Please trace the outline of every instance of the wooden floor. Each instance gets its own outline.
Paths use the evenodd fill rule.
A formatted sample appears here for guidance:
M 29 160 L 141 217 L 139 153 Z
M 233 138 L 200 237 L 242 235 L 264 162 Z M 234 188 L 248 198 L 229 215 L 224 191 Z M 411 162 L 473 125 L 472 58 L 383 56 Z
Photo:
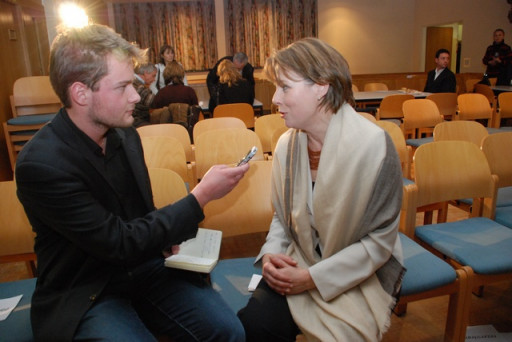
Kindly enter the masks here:
M 436 342 L 443 341 L 443 336 L 447 313 L 448 297 L 445 296 L 421 301 L 408 304 L 408 312 L 401 318 L 393 314 L 391 327 L 383 338 L 383 342 Z M 492 324 L 500 332 L 512 332 L 512 282 L 505 282 L 495 285 L 486 287 L 482 298 L 473 296 L 472 300 L 469 324 L 471 326 Z M 0 282 L 19 280 L 28 278 L 28 274 L 24 263 L 16 263 L 14 264 L 0 264 Z M 466 213 L 450 206 L 447 220 L 452 221 L 465 218 Z M 229 250 L 224 250 L 224 256 L 229 257 Z M 422 221 L 422 214 L 418 214 L 418 222 Z

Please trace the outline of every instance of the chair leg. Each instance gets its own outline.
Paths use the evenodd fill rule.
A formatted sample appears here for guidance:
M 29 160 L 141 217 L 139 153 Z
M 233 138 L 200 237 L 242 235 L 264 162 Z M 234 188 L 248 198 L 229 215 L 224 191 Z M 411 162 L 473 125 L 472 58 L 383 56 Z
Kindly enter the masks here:
M 399 317 L 404 316 L 407 310 L 407 303 L 398 303 L 393 310 L 394 313 Z
M 456 270 L 457 274 L 459 286 L 459 291 L 450 295 L 444 340 L 446 342 L 465 342 L 466 330 L 469 320 L 469 314 L 471 301 L 470 294 L 470 290 L 472 286 L 472 279 L 473 272 L 471 268 L 467 267 Z

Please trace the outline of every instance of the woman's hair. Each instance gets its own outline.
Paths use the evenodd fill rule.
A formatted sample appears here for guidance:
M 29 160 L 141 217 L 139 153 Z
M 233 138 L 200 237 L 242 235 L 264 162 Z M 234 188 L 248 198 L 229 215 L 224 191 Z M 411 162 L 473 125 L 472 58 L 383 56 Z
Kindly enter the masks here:
M 50 55 L 49 72 L 50 80 L 55 91 L 66 108 L 72 107 L 68 91 L 69 87 L 75 82 L 81 82 L 94 91 L 98 89 L 97 83 L 108 73 L 108 57 L 112 56 L 121 61 L 130 61 L 136 66 L 146 61 L 145 51 L 128 42 L 110 28 L 102 25 L 90 25 L 80 28 L 62 28 L 52 43 Z
M 235 66 L 229 59 L 224 59 L 219 65 L 217 70 L 217 74 L 219 77 L 219 83 L 227 83 L 229 87 L 236 84 L 242 77 L 240 73 Z
M 174 84 L 179 84 L 183 85 L 184 84 L 183 79 L 184 81 L 184 69 L 182 65 L 176 61 L 171 61 L 165 68 L 163 72 L 163 75 L 166 86 L 167 85 L 171 83 Z
M 159 55 L 159 63 L 165 65 L 166 65 L 166 63 L 164 57 L 162 56 L 167 50 L 171 50 L 174 55 L 175 53 L 175 51 L 173 47 L 167 44 L 161 46 L 160 51 L 158 57 Z
M 282 74 L 289 78 L 289 73 L 293 72 L 305 80 L 313 83 L 330 86 L 326 94 L 320 102 L 320 107 L 325 107 L 335 113 L 336 113 L 344 102 L 346 102 L 355 107 L 355 101 L 353 96 L 351 76 L 348 64 L 344 57 L 336 50 L 332 47 L 324 42 L 316 38 L 305 38 L 291 44 L 284 48 L 278 51 L 274 51 L 271 56 L 267 58 L 264 69 L 265 76 L 275 84 L 282 86 L 282 82 L 279 77 Z

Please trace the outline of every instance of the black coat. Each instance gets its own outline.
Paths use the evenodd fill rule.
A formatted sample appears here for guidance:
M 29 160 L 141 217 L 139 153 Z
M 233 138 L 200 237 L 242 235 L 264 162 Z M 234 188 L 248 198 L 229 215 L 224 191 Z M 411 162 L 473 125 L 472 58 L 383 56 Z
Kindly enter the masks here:
M 452 71 L 447 68 L 445 68 L 438 77 L 434 81 L 435 73 L 435 69 L 430 71 L 427 77 L 427 81 L 424 90 L 424 92 L 438 93 L 443 92 L 449 92 L 456 93 L 456 79 L 455 75 Z
M 24 148 L 17 159 L 16 176 L 19 198 L 36 233 L 35 249 L 38 259 L 38 281 L 32 298 L 31 319 L 35 339 L 42 341 L 71 341 L 80 320 L 101 293 L 114 273 L 121 272 L 154 258 L 162 258 L 161 250 L 172 244 L 177 244 L 195 235 L 203 214 L 196 200 L 190 195 L 170 206 L 155 210 L 148 172 L 144 162 L 140 139 L 134 127 L 116 129 L 142 198 L 144 216 L 128 220 L 122 206 L 120 196 L 102 172 L 91 150 L 72 128 L 73 124 L 65 115 L 62 108 L 58 115 L 38 132 Z

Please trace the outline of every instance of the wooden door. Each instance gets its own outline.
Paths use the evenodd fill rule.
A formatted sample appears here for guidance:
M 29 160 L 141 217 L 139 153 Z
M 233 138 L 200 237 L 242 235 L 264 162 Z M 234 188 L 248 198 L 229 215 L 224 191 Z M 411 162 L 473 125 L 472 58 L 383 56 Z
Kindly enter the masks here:
M 436 51 L 442 48 L 447 49 L 452 57 L 453 58 L 452 50 L 453 28 L 451 27 L 427 27 L 426 45 L 425 58 L 425 72 L 428 72 L 436 67 L 435 58 Z

